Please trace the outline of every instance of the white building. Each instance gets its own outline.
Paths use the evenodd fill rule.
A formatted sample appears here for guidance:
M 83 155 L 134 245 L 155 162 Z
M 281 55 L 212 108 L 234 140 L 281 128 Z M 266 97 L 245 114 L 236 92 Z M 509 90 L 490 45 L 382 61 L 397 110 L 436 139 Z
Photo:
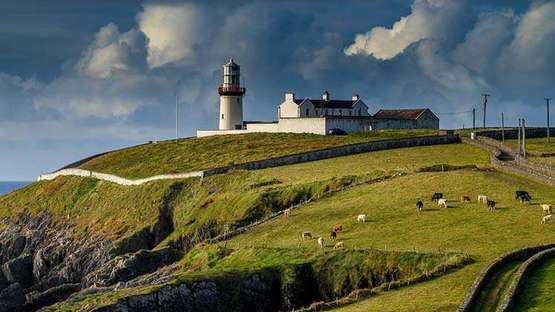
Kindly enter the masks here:
M 428 109 L 388 110 L 380 110 L 376 115 L 372 116 L 368 113 L 368 106 L 362 101 L 358 95 L 353 95 L 350 100 L 336 100 L 332 99 L 329 92 L 325 91 L 320 99 L 297 99 L 292 92 L 285 93 L 284 101 L 277 108 L 279 120 L 270 122 L 243 122 L 242 98 L 246 90 L 240 86 L 240 67 L 231 58 L 228 63 L 223 66 L 224 79 L 223 83 L 218 89 L 220 96 L 219 130 L 197 130 L 197 137 L 217 135 L 262 132 L 310 133 L 324 135 L 336 132 L 340 130 L 348 133 L 369 131 L 377 129 L 402 128 L 430 128 L 439 129 L 439 119 Z

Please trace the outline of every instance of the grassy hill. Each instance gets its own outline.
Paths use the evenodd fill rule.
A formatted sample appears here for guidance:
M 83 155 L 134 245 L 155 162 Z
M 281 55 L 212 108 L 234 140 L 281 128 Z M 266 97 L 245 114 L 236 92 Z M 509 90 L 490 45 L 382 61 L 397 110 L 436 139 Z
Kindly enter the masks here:
M 400 280 L 416 276 L 446 263 L 459 263 L 466 254 L 476 262 L 433 280 L 377 294 L 366 300 L 339 308 L 344 311 L 451 311 L 457 307 L 480 270 L 492 259 L 515 248 L 553 241 L 555 232 L 551 225 L 539 226 L 541 211 L 537 204 L 555 202 L 552 188 L 515 176 L 500 173 L 489 168 L 489 154 L 475 147 L 459 143 L 380 151 L 254 171 L 236 171 L 199 180 L 158 181 L 139 186 L 125 187 L 86 178 L 66 177 L 37 183 L 0 198 L 0 216 L 14 217 L 23 212 L 34 214 L 45 211 L 52 213 L 62 222 L 73 221 L 84 236 L 92 231 L 104 233 L 109 238 L 123 241 L 157 222 L 161 212 L 171 201 L 172 232 L 155 249 L 186 244 L 250 223 L 311 197 L 320 199 L 294 210 L 291 219 L 273 219 L 227 241 L 190 250 L 172 270 L 177 274 L 170 283 L 191 282 L 206 279 L 238 279 L 262 272 L 279 274 L 281 280 L 296 279 L 288 268 L 307 264 L 316 272 L 328 272 L 316 279 L 329 299 L 344 295 L 357 287 L 380 286 L 368 282 L 368 276 L 385 273 L 401 264 Z M 224 150 L 229 137 L 215 137 L 210 150 L 185 152 L 185 146 L 197 146 L 189 142 L 163 142 L 103 156 L 82 165 L 90 169 L 137 177 L 160 173 L 172 159 L 179 159 L 180 172 L 208 166 L 210 157 L 221 163 L 235 159 L 274 156 L 362 140 L 384 138 L 386 132 L 372 137 L 331 138 L 282 135 L 283 142 L 304 142 L 297 145 L 270 149 L 275 138 L 267 138 L 262 145 L 238 136 L 230 151 Z M 55 307 L 69 311 L 92 308 L 116 302 L 128 296 L 158 291 L 161 286 L 137 286 L 120 290 L 79 296 Z M 345 251 L 333 251 L 329 240 L 325 251 L 318 250 L 315 240 L 302 241 L 299 236 L 304 230 L 326 237 L 334 224 L 342 224 L 345 228 L 338 238 L 346 244 Z M 475 202 L 477 194 L 486 194 L 497 201 L 499 209 L 492 213 Z M 535 199 L 531 205 L 522 206 L 513 199 L 516 189 L 527 189 Z M 438 209 L 428 198 L 435 191 L 445 193 L 449 201 L 449 209 Z M 425 211 L 418 215 L 413 206 L 419 198 L 425 202 Z M 362 225 L 355 221 L 359 213 L 367 213 L 370 221 Z M 463 194 L 472 196 L 472 204 L 462 204 L 457 200 Z M 153 162 L 143 155 L 157 155 L 160 167 Z M 343 188 L 342 192 L 323 197 L 328 191 Z M 183 155 L 172 155 L 176 147 L 183 148 Z
M 438 134 L 435 130 L 389 130 L 383 131 L 354 134 L 343 136 L 324 136 L 311 134 L 259 133 L 207 137 L 165 141 L 128 148 L 105 154 L 80 164 L 79 168 L 113 174 L 128 178 L 143 178 L 159 174 L 180 173 L 213 168 L 232 164 L 288 155 L 315 150 L 344 145 L 385 139 Z

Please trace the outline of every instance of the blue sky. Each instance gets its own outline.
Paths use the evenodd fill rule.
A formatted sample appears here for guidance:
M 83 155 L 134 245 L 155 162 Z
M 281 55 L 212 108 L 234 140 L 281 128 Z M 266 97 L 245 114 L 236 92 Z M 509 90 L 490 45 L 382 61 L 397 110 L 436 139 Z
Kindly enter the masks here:
M 501 112 L 505 112 L 507 123 L 513 123 L 520 117 L 528 118 L 530 124 L 544 125 L 544 96 L 555 96 L 555 1 L 400 0 L 336 1 L 54 1 L 4 0 L 0 4 L 0 180 L 34 179 L 39 173 L 52 170 L 91 154 L 115 148 L 174 136 L 174 98 L 177 89 L 181 110 L 181 136 L 191 136 L 197 128 L 217 127 L 218 101 L 216 89 L 221 80 L 221 65 L 231 56 L 240 64 L 247 91 L 244 103 L 246 120 L 272 120 L 285 91 L 294 91 L 297 97 L 318 97 L 323 90 L 329 90 L 333 98 L 347 98 L 357 92 L 373 111 L 379 108 L 429 107 L 439 114 L 442 128 L 470 126 L 471 114 L 444 114 L 467 111 L 480 103 L 480 93 L 491 93 L 488 124 L 498 124 Z

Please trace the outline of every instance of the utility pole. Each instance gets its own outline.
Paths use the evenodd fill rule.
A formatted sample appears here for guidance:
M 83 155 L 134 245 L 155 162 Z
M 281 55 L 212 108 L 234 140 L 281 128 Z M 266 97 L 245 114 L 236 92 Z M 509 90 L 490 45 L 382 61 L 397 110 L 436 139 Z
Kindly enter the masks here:
M 523 155 L 526 160 L 527 155 L 526 144 L 526 122 L 524 118 L 523 121 L 523 151 Z
M 521 120 L 519 117 L 518 122 L 517 134 L 518 140 L 518 154 L 521 155 L 522 153 L 521 136 Z
M 502 111 L 501 115 L 501 119 L 502 133 L 502 141 L 504 144 L 505 139 L 504 126 L 504 114 Z
M 474 132 L 476 128 L 475 122 L 475 119 L 476 115 L 475 108 L 473 108 L 472 111 L 472 122 Z
M 483 128 L 487 127 L 486 126 L 486 112 L 488 97 L 491 95 L 487 94 L 482 94 L 483 98 L 484 98 L 483 105 Z
M 551 98 L 545 98 L 546 102 L 547 118 L 547 142 L 550 143 L 550 102 Z
M 175 134 L 176 142 L 178 141 L 179 135 L 179 131 L 178 127 L 179 123 L 179 98 L 179 87 L 181 83 L 181 79 L 180 79 L 176 82 L 175 91 Z

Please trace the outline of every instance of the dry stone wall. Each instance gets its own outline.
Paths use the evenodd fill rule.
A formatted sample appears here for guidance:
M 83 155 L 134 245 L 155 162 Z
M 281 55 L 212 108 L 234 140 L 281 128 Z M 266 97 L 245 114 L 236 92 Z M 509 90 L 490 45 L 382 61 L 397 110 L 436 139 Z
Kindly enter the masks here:
M 234 170 L 256 170 L 266 168 L 337 157 L 366 152 L 397 148 L 454 143 L 461 142 L 458 136 L 447 134 L 449 135 L 443 135 L 419 137 L 377 141 L 343 146 L 302 153 L 293 155 L 255 161 L 235 165 L 185 173 L 177 174 L 158 175 L 142 179 L 132 180 L 114 175 L 75 168 L 62 169 L 55 172 L 40 175 L 37 179 L 39 181 L 54 179 L 59 176 L 77 176 L 94 178 L 128 186 L 142 184 L 157 180 L 180 179 L 195 177 L 201 178 Z

